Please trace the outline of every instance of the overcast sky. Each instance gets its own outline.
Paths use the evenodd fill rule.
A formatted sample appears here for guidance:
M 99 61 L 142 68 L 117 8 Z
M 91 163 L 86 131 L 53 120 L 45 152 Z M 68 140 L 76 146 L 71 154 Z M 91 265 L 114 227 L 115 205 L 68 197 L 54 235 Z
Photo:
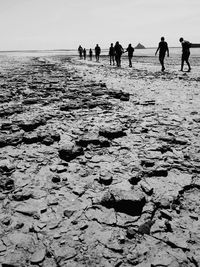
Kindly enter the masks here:
M 77 49 L 79 44 L 87 48 L 94 47 L 97 43 L 103 48 L 107 48 L 111 42 L 119 41 L 125 48 L 130 42 L 135 46 L 139 42 L 146 46 L 157 46 L 161 36 L 165 36 L 166 40 L 170 46 L 179 46 L 178 38 L 182 37 L 194 43 L 200 43 L 200 0 L 97 0 L 0 0 L 0 50 L 37 49 Z

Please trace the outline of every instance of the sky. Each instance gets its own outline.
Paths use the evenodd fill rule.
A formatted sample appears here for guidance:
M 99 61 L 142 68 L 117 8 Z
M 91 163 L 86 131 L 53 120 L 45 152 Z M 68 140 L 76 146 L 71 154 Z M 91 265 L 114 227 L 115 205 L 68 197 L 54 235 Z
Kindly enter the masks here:
M 89 48 L 94 48 L 97 43 L 103 48 L 108 48 L 111 42 L 119 41 L 125 48 L 130 43 L 134 46 L 140 42 L 146 47 L 153 47 L 157 46 L 161 36 L 164 36 L 169 46 L 180 46 L 179 39 L 181 37 L 193 43 L 200 43 L 200 36 L 199 32 L 200 20 L 200 0 L 98 0 L 0 0 L 0 50 L 62 49 L 77 49 L 80 44 L 84 47 Z

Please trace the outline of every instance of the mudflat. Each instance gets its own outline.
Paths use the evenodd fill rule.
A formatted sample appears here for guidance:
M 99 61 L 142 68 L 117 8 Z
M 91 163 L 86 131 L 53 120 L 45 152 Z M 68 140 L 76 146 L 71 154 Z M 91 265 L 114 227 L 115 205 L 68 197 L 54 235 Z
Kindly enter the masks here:
M 200 266 L 200 229 L 199 225 L 200 211 L 199 205 L 200 199 L 200 69 L 197 57 L 191 60 L 192 72 L 179 72 L 180 62 L 173 58 L 166 66 L 166 72 L 161 72 L 157 57 L 133 57 L 133 68 L 128 68 L 127 58 L 122 58 L 122 68 L 110 67 L 108 57 L 100 58 L 100 63 L 87 60 L 79 60 L 75 57 L 58 56 L 28 57 L 1 56 L 0 61 L 0 225 L 0 263 L 4 266 L 37 266 L 52 267 L 60 266 L 77 267 L 82 266 L 121 267 L 136 266 L 142 267 L 159 266 Z

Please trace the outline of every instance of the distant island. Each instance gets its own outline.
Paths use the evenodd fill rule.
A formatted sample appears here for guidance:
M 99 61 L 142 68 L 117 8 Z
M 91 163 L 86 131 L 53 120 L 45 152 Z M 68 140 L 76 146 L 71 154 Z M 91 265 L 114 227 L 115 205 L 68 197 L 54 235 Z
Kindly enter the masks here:
M 145 49 L 145 46 L 141 45 L 143 44 L 138 43 L 138 45 L 134 48 L 137 49 Z

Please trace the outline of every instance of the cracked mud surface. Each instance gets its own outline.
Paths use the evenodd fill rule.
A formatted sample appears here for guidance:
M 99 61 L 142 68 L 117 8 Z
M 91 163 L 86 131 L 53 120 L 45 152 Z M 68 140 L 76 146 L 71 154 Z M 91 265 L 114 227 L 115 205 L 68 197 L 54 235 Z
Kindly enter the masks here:
M 159 66 L 153 59 L 143 58 L 136 60 L 133 70 L 125 66 L 120 69 L 110 67 L 104 58 L 100 64 L 63 56 L 50 57 L 2 57 L 0 68 L 0 204 L 0 262 L 3 267 L 9 266 L 14 267 L 31 266 L 54 267 L 58 266 L 77 267 L 81 266 L 120 267 L 136 266 L 141 267 L 166 266 L 172 267 L 185 266 L 200 266 L 200 210 L 199 206 L 200 196 L 200 105 L 199 86 L 200 79 L 197 59 L 193 59 L 194 70 L 188 74 L 178 72 L 178 62 L 174 60 L 171 68 L 164 74 L 158 71 Z

